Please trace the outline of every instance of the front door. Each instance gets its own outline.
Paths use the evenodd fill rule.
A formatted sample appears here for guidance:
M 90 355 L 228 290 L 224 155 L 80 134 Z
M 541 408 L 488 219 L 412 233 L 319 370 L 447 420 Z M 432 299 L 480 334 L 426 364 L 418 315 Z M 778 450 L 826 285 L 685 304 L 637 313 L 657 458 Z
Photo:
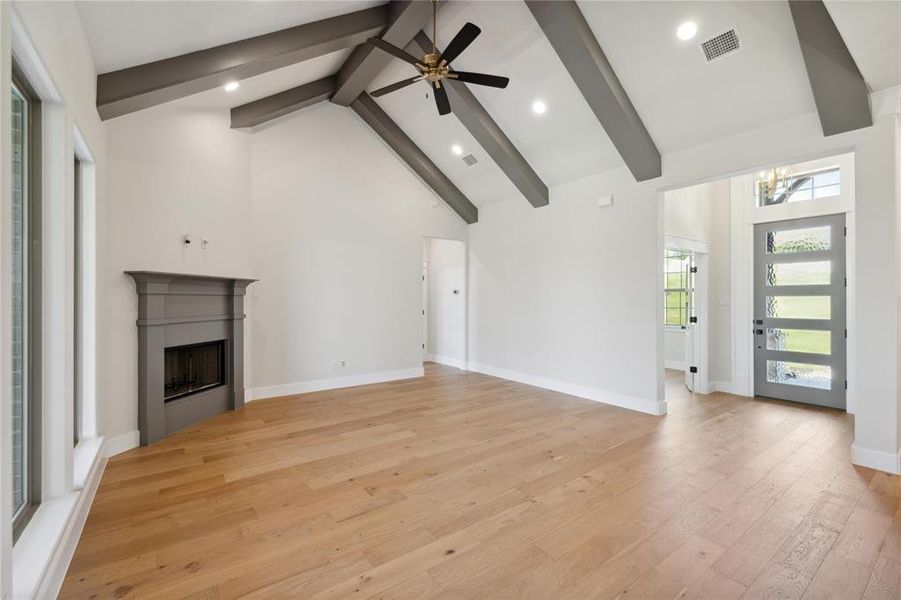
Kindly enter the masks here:
M 755 395 L 844 409 L 846 392 L 846 321 L 845 236 L 844 214 L 754 225 L 754 391 Z

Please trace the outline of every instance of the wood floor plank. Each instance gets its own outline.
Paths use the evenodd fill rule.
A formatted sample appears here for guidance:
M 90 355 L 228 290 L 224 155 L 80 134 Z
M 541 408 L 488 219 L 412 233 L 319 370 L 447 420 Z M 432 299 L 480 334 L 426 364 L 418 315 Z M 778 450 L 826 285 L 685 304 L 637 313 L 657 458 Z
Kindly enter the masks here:
M 901 598 L 901 479 L 850 465 L 853 418 L 843 413 L 786 402 L 688 393 L 677 374 L 667 372 L 668 416 L 656 417 L 448 367 L 428 364 L 423 378 L 259 401 L 186 429 L 150 447 L 134 449 L 110 460 L 59 596 L 63 598 L 535 598 L 681 598 L 723 600 L 734 598 Z

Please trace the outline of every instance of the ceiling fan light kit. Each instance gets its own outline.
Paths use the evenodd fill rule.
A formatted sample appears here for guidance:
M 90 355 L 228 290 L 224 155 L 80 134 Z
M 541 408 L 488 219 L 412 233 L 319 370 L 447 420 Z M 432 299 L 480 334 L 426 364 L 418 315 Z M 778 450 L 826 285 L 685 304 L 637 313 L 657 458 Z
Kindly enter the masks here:
M 427 81 L 432 88 L 439 114 L 444 116 L 452 111 L 443 83 L 444 79 L 454 79 L 461 82 L 505 89 L 510 78 L 479 73 L 456 71 L 452 69 L 450 63 L 460 55 L 475 39 L 481 32 L 480 28 L 468 21 L 450 42 L 443 53 L 439 53 L 437 49 L 437 0 L 433 0 L 433 22 L 432 51 L 419 59 L 405 51 L 377 37 L 369 38 L 368 42 L 379 49 L 414 66 L 419 74 L 414 77 L 396 82 L 372 92 L 371 96 L 378 97 L 401 89 L 419 81 Z

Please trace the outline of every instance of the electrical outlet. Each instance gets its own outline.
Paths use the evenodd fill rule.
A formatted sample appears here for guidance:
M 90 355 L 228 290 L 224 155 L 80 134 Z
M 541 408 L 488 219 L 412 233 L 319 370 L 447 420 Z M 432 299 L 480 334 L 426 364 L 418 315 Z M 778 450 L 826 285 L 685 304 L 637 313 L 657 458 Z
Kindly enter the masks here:
M 346 366 L 346 362 L 343 360 L 337 360 L 333 362 L 332 368 L 334 369 L 338 369 L 343 368 Z
M 400 354 L 396 354 L 395 357 L 395 362 L 396 364 L 400 364 L 401 362 L 401 356 Z

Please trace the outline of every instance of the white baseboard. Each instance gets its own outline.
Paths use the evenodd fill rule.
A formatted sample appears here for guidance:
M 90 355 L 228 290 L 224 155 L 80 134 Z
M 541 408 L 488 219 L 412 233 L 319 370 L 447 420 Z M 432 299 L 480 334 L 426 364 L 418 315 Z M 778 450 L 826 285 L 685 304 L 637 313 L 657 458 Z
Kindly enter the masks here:
M 683 371 L 685 370 L 685 363 L 682 361 L 669 360 L 665 360 L 665 364 L 664 365 L 666 369 L 678 370 Z
M 53 499 L 41 504 L 14 549 L 13 562 L 14 583 L 13 598 L 55 598 L 58 594 L 76 548 L 107 461 L 107 457 L 102 438 L 98 438 L 99 442 L 81 488 L 63 497 Z
M 140 432 L 135 430 L 108 439 L 106 443 L 106 456 L 111 457 L 139 446 L 140 444 Z
M 465 361 L 455 358 L 437 354 L 427 354 L 426 359 L 428 361 L 465 370 L 466 366 Z
M 719 392 L 731 394 L 734 394 L 733 387 L 731 382 L 723 381 L 710 381 L 709 384 L 710 390 L 713 392 Z
M 851 462 L 856 465 L 878 470 L 893 474 L 901 474 L 901 456 L 892 453 L 865 448 L 861 447 L 856 444 L 852 444 L 851 451 Z
M 423 366 L 409 369 L 371 373 L 344 377 L 332 378 L 285 384 L 245 389 L 245 403 L 260 399 L 284 396 L 349 387 L 420 377 L 424 376 Z
M 559 392 L 586 399 L 654 415 L 666 415 L 666 402 L 650 400 L 579 385 L 561 381 L 471 362 L 467 365 L 469 370 L 541 388 Z

